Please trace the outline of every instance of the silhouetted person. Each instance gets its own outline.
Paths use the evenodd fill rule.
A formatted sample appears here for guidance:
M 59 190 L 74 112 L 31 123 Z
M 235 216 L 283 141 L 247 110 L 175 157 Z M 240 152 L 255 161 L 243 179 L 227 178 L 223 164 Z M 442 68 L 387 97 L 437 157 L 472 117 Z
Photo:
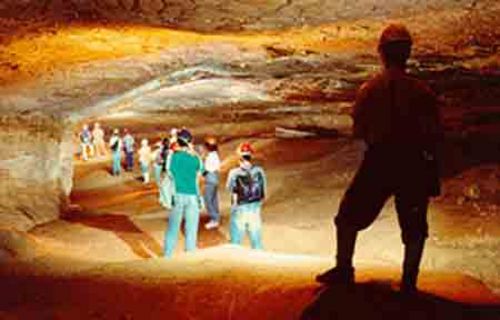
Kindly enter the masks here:
M 390 25 L 383 32 L 380 38 L 378 49 L 383 65 L 383 70 L 360 88 L 353 108 L 354 136 L 363 139 L 367 146 L 362 163 L 341 202 L 338 214 L 335 218 L 337 244 L 336 267 L 316 277 L 318 282 L 334 284 L 348 284 L 354 282 L 354 270 L 352 262 L 357 233 L 371 225 L 390 196 L 394 195 L 399 224 L 401 229 L 404 246 L 404 257 L 401 290 L 407 292 L 416 292 L 416 284 L 425 241 L 428 235 L 427 213 L 429 197 L 439 195 L 439 181 L 437 173 L 436 146 L 440 136 L 440 127 L 436 96 L 424 83 L 409 76 L 406 72 L 406 63 L 411 53 L 412 39 L 406 28 L 400 25 Z

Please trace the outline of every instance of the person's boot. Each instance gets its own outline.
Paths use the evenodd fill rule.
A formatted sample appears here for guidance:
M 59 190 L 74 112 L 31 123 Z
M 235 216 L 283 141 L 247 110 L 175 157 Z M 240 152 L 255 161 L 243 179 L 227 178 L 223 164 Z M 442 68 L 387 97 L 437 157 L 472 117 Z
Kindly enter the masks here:
M 336 238 L 337 236 L 337 245 L 336 266 L 333 268 L 317 276 L 316 277 L 316 281 L 320 283 L 332 285 L 339 284 L 350 284 L 354 283 L 354 269 L 352 265 L 352 262 L 357 234 L 357 231 L 337 227 Z
M 417 281 L 419 272 L 419 268 L 424 248 L 425 240 L 420 240 L 405 245 L 403 266 L 403 270 L 400 289 L 402 293 L 409 294 L 413 294 L 417 292 Z

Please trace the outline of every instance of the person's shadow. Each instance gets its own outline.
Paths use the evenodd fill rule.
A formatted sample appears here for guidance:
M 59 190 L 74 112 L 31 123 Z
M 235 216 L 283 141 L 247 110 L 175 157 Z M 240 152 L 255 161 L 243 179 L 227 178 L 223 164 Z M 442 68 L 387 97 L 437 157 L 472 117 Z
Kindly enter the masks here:
M 399 319 L 408 320 L 441 319 L 445 320 L 452 319 L 500 319 L 500 305 L 490 305 L 486 306 L 465 304 L 451 301 L 426 293 L 420 293 L 409 296 L 393 290 L 388 283 L 369 282 L 347 286 L 332 286 L 319 288 L 319 293 L 315 300 L 303 310 L 300 320 L 355 319 L 384 320 Z

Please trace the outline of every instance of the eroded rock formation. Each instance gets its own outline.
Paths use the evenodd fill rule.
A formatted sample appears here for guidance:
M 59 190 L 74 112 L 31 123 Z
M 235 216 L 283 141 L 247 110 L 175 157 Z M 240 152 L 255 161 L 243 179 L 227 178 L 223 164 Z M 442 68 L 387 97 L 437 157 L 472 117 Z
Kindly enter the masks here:
M 26 230 L 34 226 L 57 218 L 61 209 L 67 204 L 67 197 L 70 192 L 72 185 L 73 166 L 72 161 L 73 152 L 72 135 L 72 128 L 59 119 L 44 115 L 39 114 L 35 115 L 3 115 L 0 119 L 0 150 L 0 227 L 12 227 L 19 230 Z
M 373 71 L 376 38 L 383 20 L 403 17 L 417 37 L 416 52 L 430 63 L 434 69 L 445 69 L 452 65 L 481 69 L 483 73 L 498 67 L 498 28 L 494 28 L 500 7 L 497 1 L 441 0 L 437 1 L 369 0 L 358 1 L 282 0 L 271 1 L 147 0 L 8 0 L 0 2 L 0 45 L 16 38 L 18 28 L 34 32 L 21 43 L 8 50 L 0 50 L 0 68 L 1 100 L 0 209 L 0 224 L 22 229 L 56 218 L 71 188 L 72 164 L 71 129 L 76 122 L 66 123 L 76 113 L 80 118 L 110 111 L 105 108 L 88 108 L 171 72 L 205 64 L 212 66 L 224 65 L 223 71 L 235 69 L 238 73 L 198 75 L 200 80 L 181 77 L 176 89 L 168 88 L 139 97 L 131 110 L 158 112 L 167 108 L 167 97 L 184 105 L 203 103 L 200 96 L 187 97 L 196 101 L 178 99 L 181 90 L 203 89 L 217 94 L 224 104 L 231 104 L 231 91 L 225 86 L 237 77 L 242 81 L 234 94 L 249 97 L 235 102 L 284 101 L 289 105 L 280 105 L 279 114 L 288 106 L 292 110 L 305 110 L 303 104 L 315 104 L 305 118 L 311 121 L 325 118 L 317 105 L 350 100 L 355 87 Z M 200 31 L 257 30 L 304 26 L 288 33 L 255 33 L 260 39 L 242 36 L 211 38 L 198 34 L 159 32 L 148 29 L 136 30 L 137 24 L 151 24 Z M 63 28 L 68 21 L 94 23 L 88 28 Z M 129 28 L 106 29 L 109 22 L 127 24 Z M 15 109 L 11 113 L 5 101 L 9 94 L 15 102 Z M 252 107 L 251 111 L 240 113 L 248 118 L 262 111 Z M 425 64 L 414 64 L 415 68 L 426 69 Z M 48 21 L 52 27 L 39 29 Z M 250 48 L 242 48 L 246 42 L 254 45 Z M 314 29 L 306 29 L 311 25 L 322 25 Z M 176 52 L 172 50 L 174 44 L 180 48 Z

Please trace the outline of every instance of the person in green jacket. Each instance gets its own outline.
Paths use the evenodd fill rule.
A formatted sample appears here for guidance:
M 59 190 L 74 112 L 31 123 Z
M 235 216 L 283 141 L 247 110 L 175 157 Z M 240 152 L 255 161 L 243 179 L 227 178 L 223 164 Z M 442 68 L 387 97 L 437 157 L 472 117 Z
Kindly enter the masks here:
M 174 152 L 171 156 L 167 170 L 173 179 L 175 190 L 173 201 L 173 207 L 168 220 L 168 226 L 165 234 L 164 253 L 166 258 L 171 257 L 177 243 L 181 224 L 183 219 L 185 219 L 185 251 L 192 251 L 196 249 L 197 245 L 197 237 L 201 205 L 198 184 L 198 179 L 203 171 L 203 165 L 199 156 L 192 150 L 191 145 L 193 139 L 191 134 L 187 129 L 182 129 L 178 134 L 177 138 L 180 149 Z

